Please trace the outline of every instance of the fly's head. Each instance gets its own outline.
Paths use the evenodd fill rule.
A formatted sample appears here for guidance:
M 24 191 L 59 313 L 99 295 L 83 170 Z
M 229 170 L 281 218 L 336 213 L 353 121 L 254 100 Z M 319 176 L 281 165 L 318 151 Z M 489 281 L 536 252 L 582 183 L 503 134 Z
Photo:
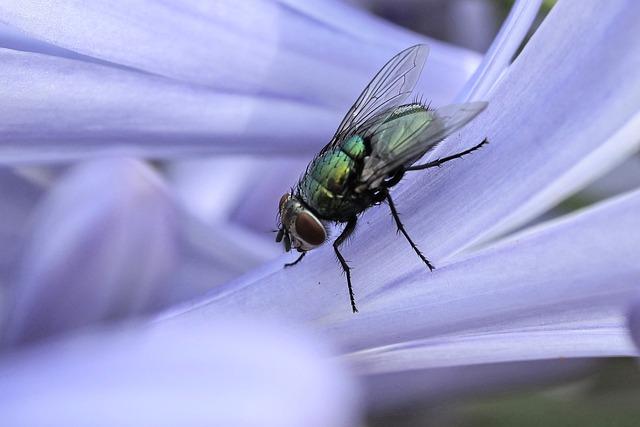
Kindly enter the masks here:
M 300 252 L 305 252 L 313 249 L 321 245 L 327 239 L 327 231 L 323 223 L 299 200 L 297 196 L 287 193 L 280 198 L 279 209 L 280 224 L 276 239 L 276 242 L 283 241 L 285 248 L 287 252 L 293 248 Z

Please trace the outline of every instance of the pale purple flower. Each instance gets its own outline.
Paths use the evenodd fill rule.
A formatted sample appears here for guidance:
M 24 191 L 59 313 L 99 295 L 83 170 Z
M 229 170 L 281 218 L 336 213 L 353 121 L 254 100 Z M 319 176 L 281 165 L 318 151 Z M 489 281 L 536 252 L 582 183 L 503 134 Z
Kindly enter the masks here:
M 438 268 L 430 274 L 396 232 L 384 206 L 367 210 L 345 255 L 351 261 L 359 315 L 350 313 L 344 280 L 329 245 L 310 254 L 295 269 L 281 269 L 290 256 L 277 257 L 269 232 L 279 196 L 291 186 L 309 158 L 327 141 L 345 109 L 378 67 L 399 50 L 424 39 L 334 1 L 175 2 L 87 2 L 55 0 L 45 5 L 7 0 L 1 4 L 0 61 L 0 161 L 22 167 L 2 174 L 3 206 L 15 207 L 0 235 L 10 250 L 0 253 L 6 354 L 0 361 L 3 384 L 0 407 L 14 419 L 48 420 L 61 425 L 86 422 L 98 413 L 132 423 L 235 425 L 223 417 L 227 408 L 243 416 L 241 392 L 207 406 L 205 396 L 230 387 L 223 379 L 249 372 L 242 387 L 267 406 L 261 425 L 350 425 L 359 402 L 343 366 L 358 377 L 369 409 L 381 410 L 419 398 L 436 400 L 445 395 L 555 378 L 579 368 L 588 358 L 637 355 L 626 325 L 637 335 L 637 309 L 628 310 L 640 282 L 640 192 L 634 191 L 555 221 L 516 231 L 638 150 L 640 123 L 640 48 L 637 44 L 640 5 L 633 1 L 560 1 L 512 65 L 510 61 L 527 30 L 540 2 L 519 1 L 485 57 L 430 40 L 432 52 L 418 90 L 438 105 L 455 100 L 488 100 L 488 110 L 432 153 L 433 158 L 460 150 L 488 137 L 492 143 L 471 157 L 405 179 L 393 194 L 406 227 Z M 167 160 L 156 170 L 138 160 L 115 158 L 87 162 L 70 170 L 22 168 L 26 164 L 83 159 L 109 153 Z M 333 344 L 333 359 L 282 326 L 254 326 L 273 316 L 300 325 Z M 78 331 L 97 323 L 155 312 L 167 308 L 149 324 L 119 327 L 111 332 Z M 287 420 L 277 419 L 282 403 L 300 397 L 306 402 Z M 69 402 L 82 397 L 90 412 L 69 412 Z M 54 337 L 60 341 L 20 349 L 20 343 Z M 195 153 L 236 155 L 194 160 L 183 157 Z M 329 406 L 324 418 L 316 418 L 324 398 Z M 254 419 L 234 418 L 238 425 L 257 425 Z M 43 396 L 28 397 L 35 386 L 43 387 Z M 300 377 L 293 368 L 298 362 L 309 375 Z M 181 380 L 175 393 L 168 381 L 175 376 Z M 234 321 L 239 312 L 259 319 Z M 298 156 L 276 159 L 261 154 Z M 262 377 L 271 368 L 279 375 Z
M 3 385 L 0 389 L 0 407 L 4 424 L 15 426 L 66 425 L 117 426 L 168 426 L 183 425 L 206 426 L 257 426 L 296 427 L 302 425 L 316 427 L 332 426 L 349 427 L 357 424 L 358 396 L 352 379 L 337 363 L 330 360 L 328 350 L 307 334 L 264 321 L 258 322 L 233 317 L 217 319 L 215 326 L 172 323 L 159 328 L 152 325 L 133 325 L 91 334 L 79 334 L 66 340 L 33 347 L 4 357 L 0 369 Z

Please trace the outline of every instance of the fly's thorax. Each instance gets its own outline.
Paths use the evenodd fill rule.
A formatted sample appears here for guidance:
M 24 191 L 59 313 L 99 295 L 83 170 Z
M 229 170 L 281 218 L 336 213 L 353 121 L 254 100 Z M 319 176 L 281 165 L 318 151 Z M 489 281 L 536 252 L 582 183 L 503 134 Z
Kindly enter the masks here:
M 360 160 L 365 156 L 366 152 L 366 145 L 364 139 L 359 135 L 353 135 L 346 140 L 340 147 L 342 151 L 346 154 L 353 160 Z
M 283 233 L 285 234 L 285 241 L 289 240 L 292 247 L 300 251 L 309 251 L 321 245 L 327 239 L 327 231 L 325 225 L 317 218 L 315 214 L 300 201 L 297 196 L 286 194 L 280 199 L 280 208 L 279 210 Z
M 364 139 L 357 134 L 346 139 L 342 143 L 323 152 L 311 162 L 306 173 L 301 179 L 298 185 L 299 194 L 304 202 L 309 206 L 323 219 L 338 221 L 343 221 L 359 213 L 369 205 L 370 201 L 353 192 L 353 186 L 357 179 L 366 151 L 366 145 Z

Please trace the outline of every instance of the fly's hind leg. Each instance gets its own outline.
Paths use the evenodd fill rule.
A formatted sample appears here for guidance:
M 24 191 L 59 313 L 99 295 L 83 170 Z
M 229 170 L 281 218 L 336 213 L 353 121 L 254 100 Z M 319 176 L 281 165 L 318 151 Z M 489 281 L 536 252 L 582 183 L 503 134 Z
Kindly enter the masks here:
M 358 312 L 352 287 L 350 269 L 346 261 L 342 255 L 339 250 L 339 246 L 352 234 L 355 229 L 357 221 L 357 217 L 353 216 L 347 223 L 345 227 L 333 244 L 334 250 L 337 257 L 346 276 L 351 306 L 354 313 Z
M 422 170 L 435 167 L 439 167 L 443 164 L 449 161 L 460 158 L 477 150 L 489 142 L 486 137 L 482 142 L 471 148 L 455 154 L 446 157 L 440 158 L 424 164 L 411 166 L 406 168 L 405 171 L 411 171 Z
M 291 267 L 295 265 L 301 261 L 306 254 L 306 252 L 302 252 L 298 258 L 294 261 L 293 262 L 284 264 L 284 268 Z
M 431 263 L 421 252 L 416 245 L 409 236 L 400 220 L 398 213 L 396 209 L 393 201 L 390 195 L 387 190 L 386 195 L 386 199 L 390 208 L 391 213 L 396 223 L 399 232 L 401 232 L 410 244 L 413 249 L 423 262 L 426 264 L 430 271 L 433 271 L 435 268 Z

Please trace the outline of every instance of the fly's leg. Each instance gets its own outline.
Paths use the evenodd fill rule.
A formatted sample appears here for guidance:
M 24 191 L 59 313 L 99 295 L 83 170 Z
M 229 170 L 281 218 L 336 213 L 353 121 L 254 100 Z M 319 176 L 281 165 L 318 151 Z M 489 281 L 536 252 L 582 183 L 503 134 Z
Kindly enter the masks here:
M 354 215 L 347 223 L 345 227 L 333 244 L 334 251 L 340 263 L 343 270 L 346 275 L 348 288 L 350 301 L 353 313 L 357 313 L 358 312 L 355 301 L 351 280 L 350 268 L 342 255 L 339 250 L 339 246 L 352 234 L 356 226 L 357 219 Z
M 427 266 L 432 272 L 435 268 L 425 256 L 421 252 L 416 245 L 409 236 L 401 222 L 393 201 L 389 193 L 387 191 L 386 195 L 386 199 L 390 208 L 393 217 L 396 223 L 398 229 L 404 236 L 410 244 L 413 249 L 420 258 Z
M 471 148 L 455 154 L 446 157 L 440 158 L 430 162 L 420 165 L 416 165 L 405 168 L 405 171 L 413 171 L 426 169 L 434 167 L 439 167 L 443 164 L 451 160 L 460 158 L 477 150 L 489 142 L 486 137 L 482 142 Z
M 284 264 L 284 268 L 290 267 L 295 265 L 301 261 L 306 254 L 306 252 L 302 252 L 298 258 L 294 261 L 293 262 Z
M 389 178 L 386 180 L 382 182 L 382 186 L 386 188 L 390 188 L 394 186 L 401 181 L 401 180 L 404 176 L 405 170 L 402 166 Z M 380 201 L 384 200 L 384 194 L 382 198 Z

